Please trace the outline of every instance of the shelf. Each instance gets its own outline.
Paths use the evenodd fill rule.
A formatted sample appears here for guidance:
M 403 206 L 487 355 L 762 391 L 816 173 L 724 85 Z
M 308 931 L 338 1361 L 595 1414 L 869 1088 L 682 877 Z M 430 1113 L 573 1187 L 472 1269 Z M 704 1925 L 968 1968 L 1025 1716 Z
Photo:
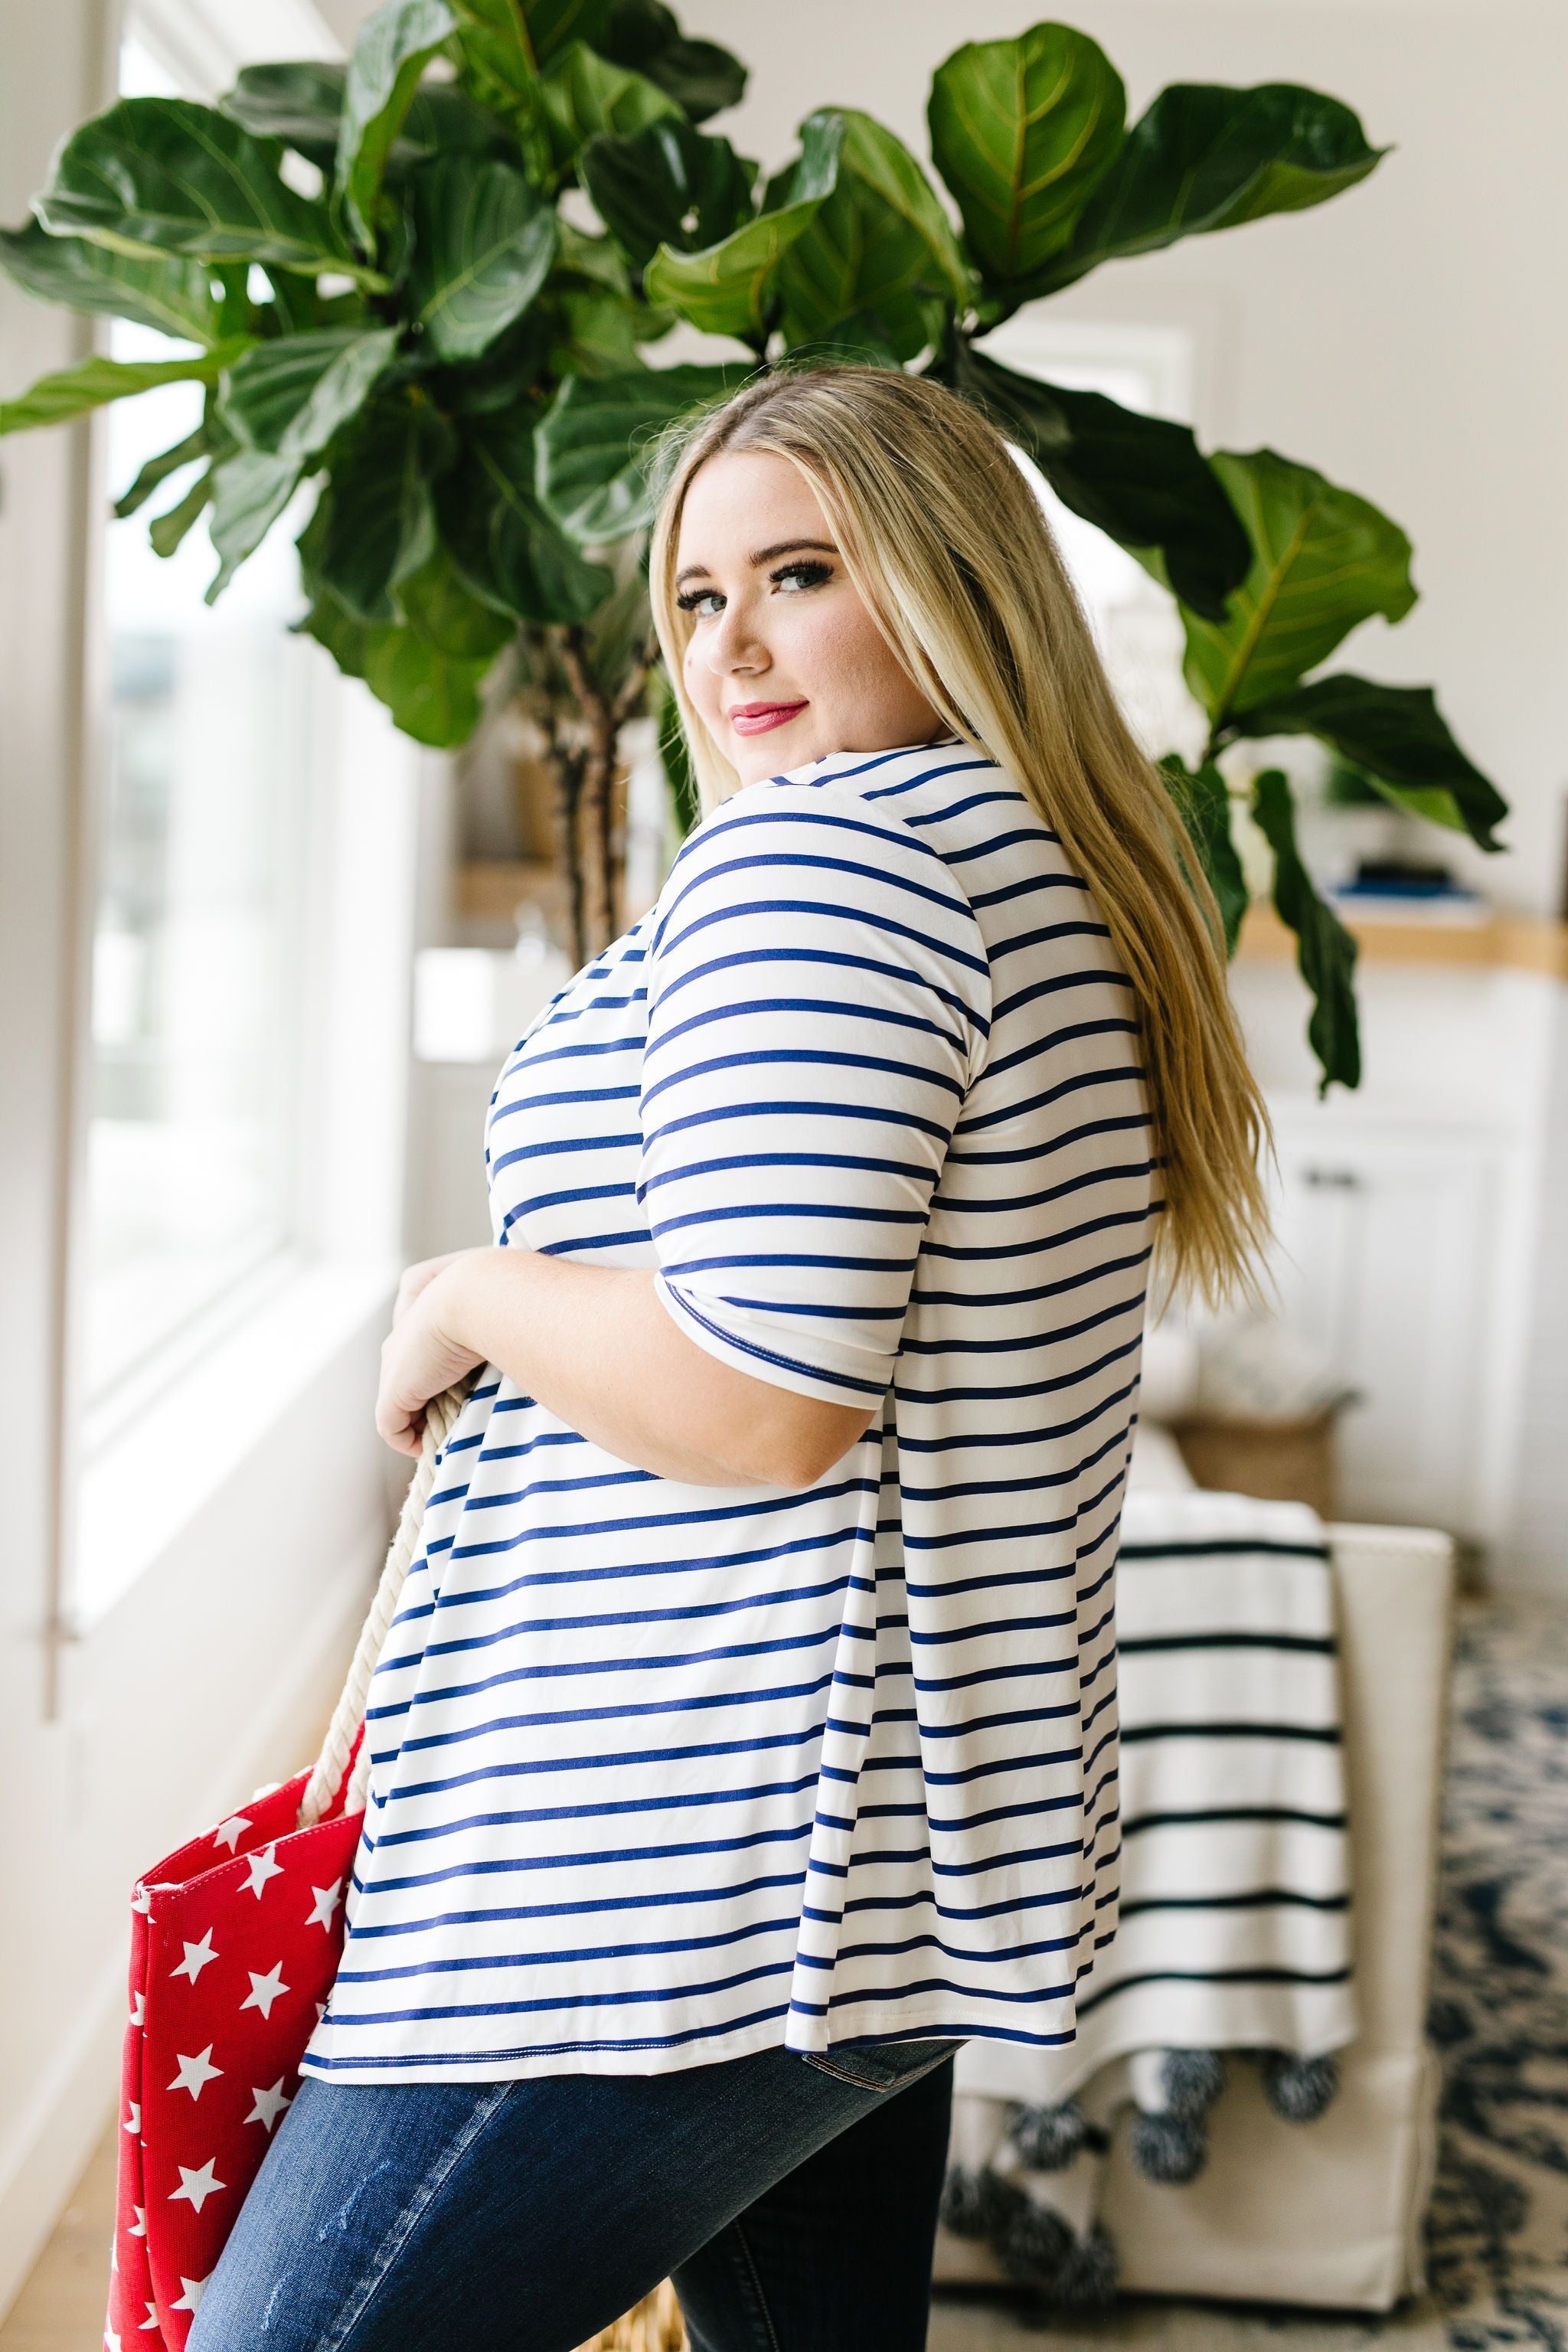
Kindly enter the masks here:
M 1363 959 L 1369 962 L 1426 964 L 1521 970 L 1568 982 L 1568 924 L 1543 918 L 1498 911 L 1477 920 L 1450 921 L 1417 917 L 1405 919 L 1382 913 L 1373 917 L 1339 908 L 1335 910 L 1358 941 Z M 1258 901 L 1247 910 L 1237 951 L 1240 958 L 1273 961 L 1296 957 L 1296 939 L 1271 907 Z
M 1498 911 L 1479 919 L 1450 921 L 1421 917 L 1370 916 L 1340 908 L 1341 918 L 1357 940 L 1365 961 L 1518 969 L 1568 982 L 1568 924 L 1538 917 Z M 465 922 L 509 924 L 519 903 L 529 898 L 552 909 L 562 892 L 561 877 L 550 861 L 482 860 L 458 865 L 455 881 L 455 910 Z M 1260 901 L 1251 906 L 1244 921 L 1238 956 L 1264 961 L 1295 960 L 1296 940 L 1271 907 Z
M 454 883 L 454 909 L 461 919 L 482 921 L 510 920 L 517 906 L 527 899 L 551 905 L 562 891 L 561 879 L 552 860 L 487 859 L 462 863 L 457 866 Z

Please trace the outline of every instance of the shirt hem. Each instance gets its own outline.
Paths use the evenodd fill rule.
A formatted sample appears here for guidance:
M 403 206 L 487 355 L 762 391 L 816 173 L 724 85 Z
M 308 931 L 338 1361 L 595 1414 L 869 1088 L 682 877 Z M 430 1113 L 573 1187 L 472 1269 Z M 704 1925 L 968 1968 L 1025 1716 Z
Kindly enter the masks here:
M 955 2014 L 949 2008 L 883 2006 L 831 2042 L 818 2033 L 806 2042 L 787 2042 L 780 2020 L 675 2050 L 626 2042 L 547 2047 L 466 2055 L 444 2060 L 418 2051 L 339 2063 L 329 2055 L 324 2061 L 308 2051 L 300 2061 L 300 2073 L 331 2083 L 363 2084 L 480 2082 L 572 2074 L 614 2075 L 675 2073 L 745 2057 L 771 2048 L 785 2048 L 800 2057 L 830 2055 L 835 2048 L 879 2041 L 891 2043 L 916 2038 L 987 2039 L 997 2032 L 994 2021 Z M 1058 2050 L 1076 2039 L 1076 2024 L 1069 2019 L 1065 2028 L 1036 2036 L 1010 2025 L 1005 2039 Z

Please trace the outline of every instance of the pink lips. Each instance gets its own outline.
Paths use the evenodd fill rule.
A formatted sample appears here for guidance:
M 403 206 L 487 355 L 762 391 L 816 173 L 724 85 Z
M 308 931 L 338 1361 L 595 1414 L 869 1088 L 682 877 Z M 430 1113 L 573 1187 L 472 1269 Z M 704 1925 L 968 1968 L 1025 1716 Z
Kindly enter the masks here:
M 805 698 L 781 703 L 755 703 L 735 706 L 726 714 L 736 733 L 748 736 L 759 734 L 789 720 L 806 706 Z

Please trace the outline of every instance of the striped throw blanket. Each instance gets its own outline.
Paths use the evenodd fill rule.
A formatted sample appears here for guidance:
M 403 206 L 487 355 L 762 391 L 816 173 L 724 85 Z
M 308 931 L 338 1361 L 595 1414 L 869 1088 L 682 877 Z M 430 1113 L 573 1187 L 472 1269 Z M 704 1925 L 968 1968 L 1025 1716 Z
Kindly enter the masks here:
M 1307 1507 L 1202 1490 L 1141 1490 L 1135 1483 L 1125 1503 L 1118 1586 L 1121 1834 L 1120 1926 L 1079 1988 L 1077 2040 L 1056 2053 L 972 2041 L 958 2054 L 954 2132 L 943 2220 L 950 2231 L 989 2240 L 1006 2271 L 1066 2303 L 1102 2302 L 1114 2285 L 1114 2253 L 1094 2219 L 1100 2178 L 1117 2111 L 1134 2105 L 1134 2156 L 1156 2179 L 1191 2179 L 1205 2159 L 1204 2119 L 1224 2080 L 1224 2053 L 1250 2053 L 1279 2112 L 1307 2122 L 1333 2090 L 1331 2053 L 1354 2036 L 1348 1834 L 1331 1567 L 1323 1524 Z

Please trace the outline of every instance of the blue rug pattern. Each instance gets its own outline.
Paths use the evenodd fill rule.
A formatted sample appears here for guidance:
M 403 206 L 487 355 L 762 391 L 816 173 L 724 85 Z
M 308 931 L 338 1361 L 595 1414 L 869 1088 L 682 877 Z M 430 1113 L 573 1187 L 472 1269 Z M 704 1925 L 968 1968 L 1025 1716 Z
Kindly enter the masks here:
M 1430 2287 L 1456 2352 L 1529 2346 L 1536 2352 L 1568 2352 L 1568 1611 L 1514 1598 L 1462 1608 L 1455 1674 L 1450 1766 L 1445 1801 L 1444 1869 L 1434 1955 L 1430 2030 L 1443 2054 L 1446 2074 L 1438 2170 L 1429 2222 Z

